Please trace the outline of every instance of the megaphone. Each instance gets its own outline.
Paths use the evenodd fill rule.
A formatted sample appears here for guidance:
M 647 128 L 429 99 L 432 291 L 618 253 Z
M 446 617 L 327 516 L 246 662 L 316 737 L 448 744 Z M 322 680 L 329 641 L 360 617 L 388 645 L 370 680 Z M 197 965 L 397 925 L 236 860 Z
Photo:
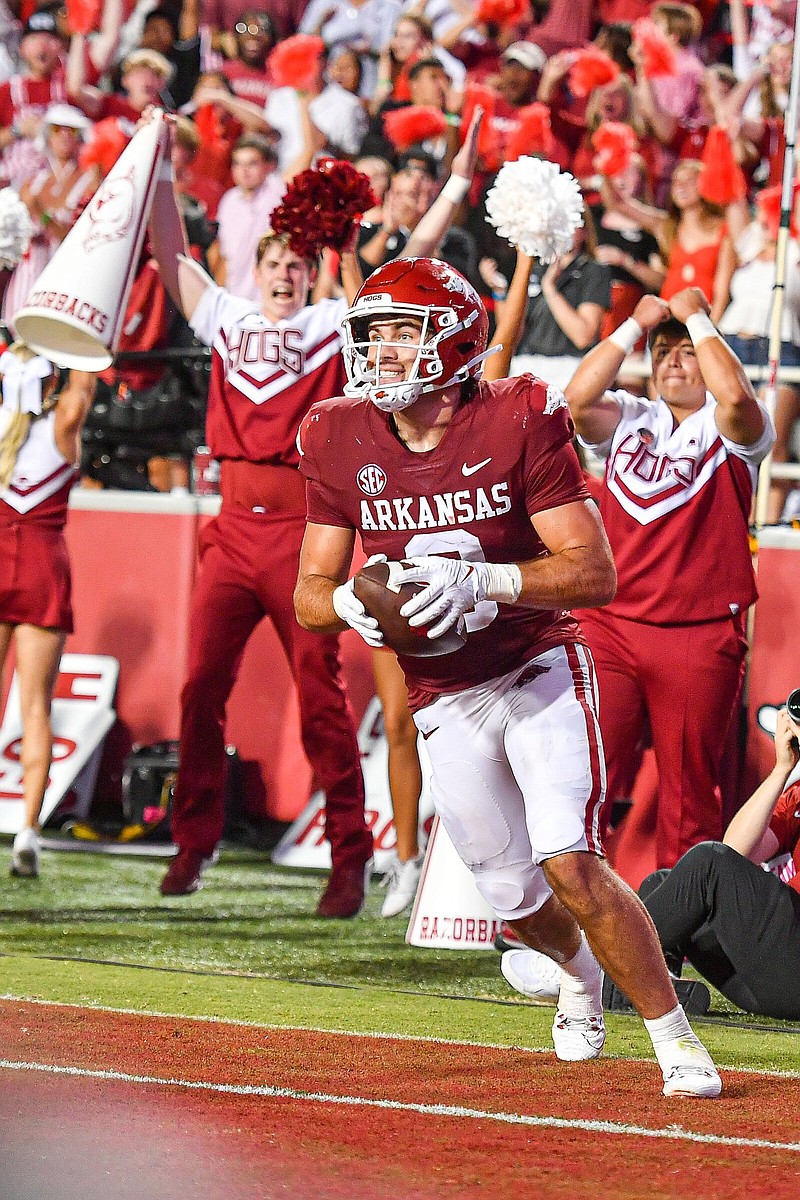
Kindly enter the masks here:
M 162 112 L 149 123 L 138 130 L 34 284 L 24 306 L 12 318 L 17 336 L 36 351 L 60 366 L 89 371 L 102 371 L 113 361 L 144 239 L 150 210 L 163 159 L 167 133 Z

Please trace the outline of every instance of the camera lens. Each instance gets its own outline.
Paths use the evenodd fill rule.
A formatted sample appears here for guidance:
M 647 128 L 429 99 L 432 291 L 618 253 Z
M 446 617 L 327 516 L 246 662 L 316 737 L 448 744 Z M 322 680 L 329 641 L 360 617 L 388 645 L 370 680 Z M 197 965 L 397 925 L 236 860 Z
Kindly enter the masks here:
M 800 724 L 800 688 L 792 691 L 787 700 L 786 705 L 788 712 L 793 721 Z

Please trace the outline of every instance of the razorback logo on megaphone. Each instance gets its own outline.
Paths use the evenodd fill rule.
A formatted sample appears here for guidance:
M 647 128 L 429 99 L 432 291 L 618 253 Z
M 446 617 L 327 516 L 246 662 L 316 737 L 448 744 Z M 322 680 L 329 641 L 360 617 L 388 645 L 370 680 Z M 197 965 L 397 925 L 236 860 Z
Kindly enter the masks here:
M 139 129 L 35 283 L 25 305 L 13 317 L 16 335 L 36 351 L 60 366 L 98 372 L 112 364 L 144 239 L 150 210 L 161 166 L 167 136 L 163 116 L 159 112 L 151 122 Z
M 107 181 L 111 185 L 98 190 L 87 207 L 86 214 L 91 226 L 83 240 L 84 250 L 89 253 L 106 243 L 124 238 L 131 228 L 135 213 L 135 172 L 132 166 L 126 176 Z

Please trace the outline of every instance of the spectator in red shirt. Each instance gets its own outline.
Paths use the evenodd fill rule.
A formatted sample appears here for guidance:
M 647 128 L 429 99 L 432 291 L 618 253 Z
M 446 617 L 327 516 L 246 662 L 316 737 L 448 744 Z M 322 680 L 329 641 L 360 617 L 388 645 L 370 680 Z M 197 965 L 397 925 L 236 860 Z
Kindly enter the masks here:
M 267 59 L 277 40 L 274 22 L 268 12 L 250 9 L 244 13 L 234 27 L 236 52 L 234 57 L 223 64 L 222 71 L 236 96 L 252 102 L 263 109 L 273 87 L 267 63 Z
M 46 157 L 35 141 L 41 129 L 44 115 L 50 105 L 67 100 L 62 59 L 63 47 L 58 35 L 56 17 L 50 12 L 36 12 L 31 15 L 24 28 L 18 51 L 26 69 L 0 84 L 0 185 L 8 184 L 18 188 L 48 163 Z

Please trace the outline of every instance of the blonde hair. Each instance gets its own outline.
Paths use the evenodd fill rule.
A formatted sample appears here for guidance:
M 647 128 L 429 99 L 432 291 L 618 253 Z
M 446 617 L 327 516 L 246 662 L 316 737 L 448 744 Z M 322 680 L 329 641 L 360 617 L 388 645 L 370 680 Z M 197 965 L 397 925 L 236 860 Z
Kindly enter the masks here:
M 165 81 L 169 79 L 172 73 L 172 66 L 167 58 L 157 51 L 145 48 L 132 51 L 125 59 L 122 64 L 121 72 L 123 76 L 133 69 L 144 67 L 148 68 L 158 75 Z
M 7 487 L 12 477 L 20 451 L 28 436 L 33 419 L 32 413 L 18 411 L 11 414 L 7 427 L 0 440 L 0 489 Z M 54 394 L 56 386 L 56 375 L 43 382 L 43 399 L 42 416 L 51 411 L 57 402 L 57 398 Z M 23 364 L 37 356 L 25 343 L 18 341 L 8 347 L 8 352 L 13 353 Z

